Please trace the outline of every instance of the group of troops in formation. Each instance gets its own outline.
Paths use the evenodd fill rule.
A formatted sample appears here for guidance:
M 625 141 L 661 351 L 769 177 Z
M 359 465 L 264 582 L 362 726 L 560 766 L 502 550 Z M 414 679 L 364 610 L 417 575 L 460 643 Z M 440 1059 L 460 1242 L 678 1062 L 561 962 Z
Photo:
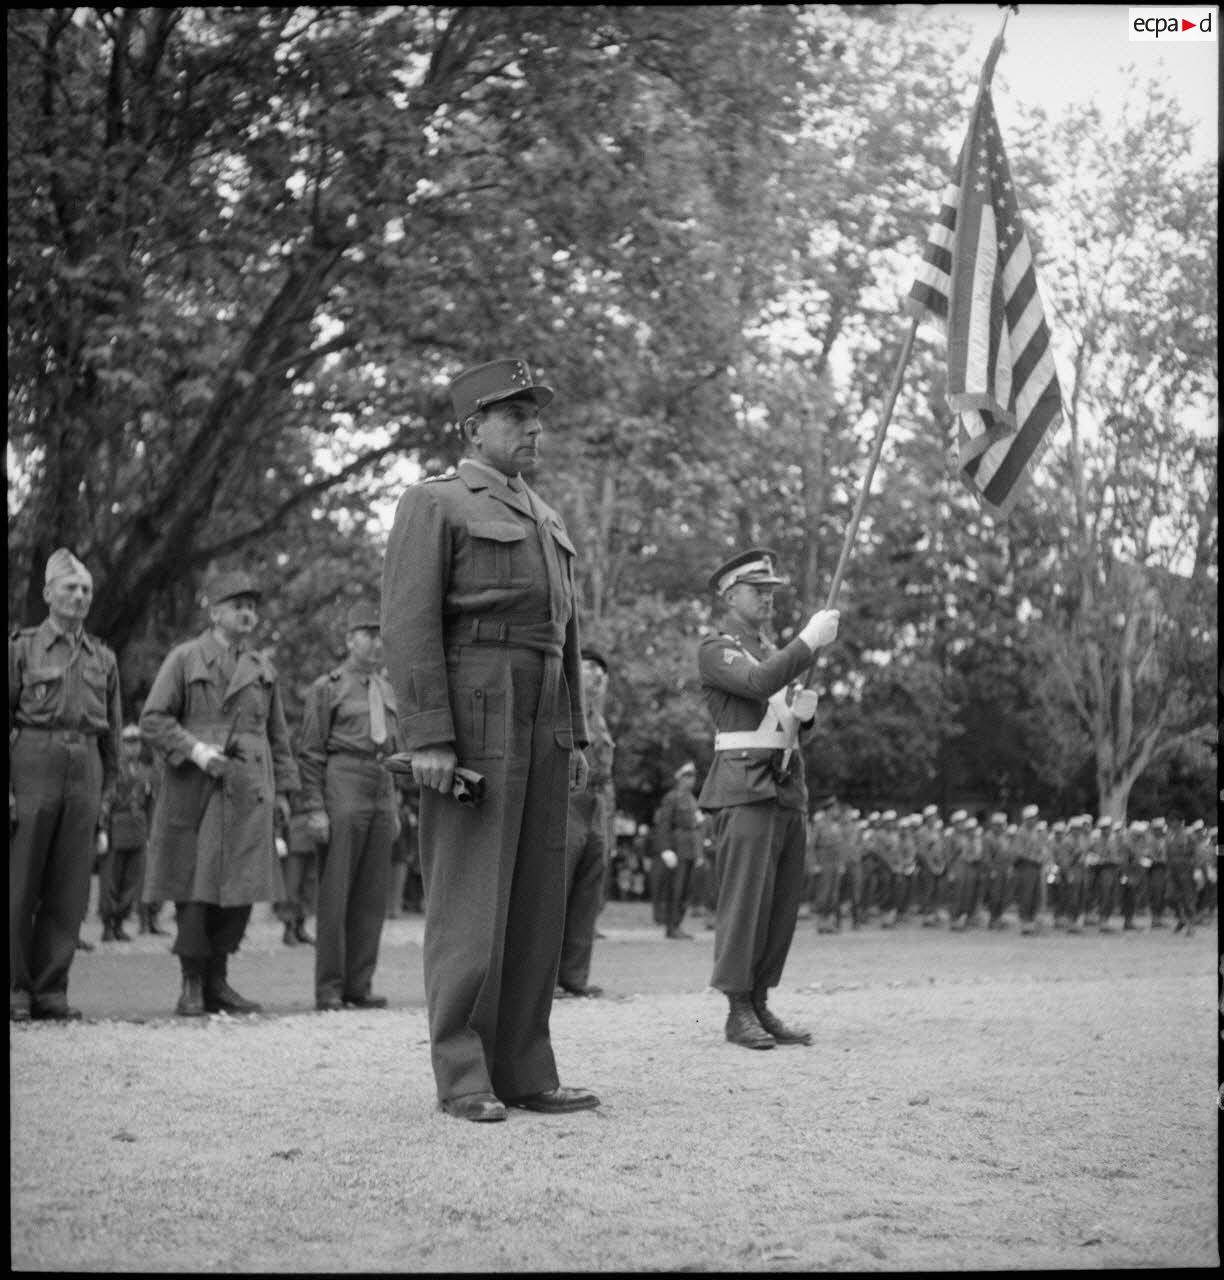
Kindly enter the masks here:
M 1085 814 L 1051 822 L 1041 819 L 1036 805 L 1024 806 L 1018 824 L 996 811 L 983 821 L 959 809 L 944 822 L 933 804 L 920 812 L 900 816 L 892 810 L 862 814 L 855 808 L 830 806 L 813 814 L 809 830 L 810 904 L 820 932 L 836 932 L 844 920 L 857 929 L 878 913 L 880 927 L 891 928 L 907 917 L 961 931 L 979 923 L 990 929 L 1004 928 L 1004 911 L 1015 904 L 1022 934 L 1038 934 L 1044 922 L 1077 934 L 1087 927 L 1111 933 L 1119 916 L 1122 930 L 1137 930 L 1136 915 L 1146 914 L 1151 928 L 1165 928 L 1167 912 L 1174 929 L 1192 935 L 1196 921 L 1216 910 L 1217 829 L 1197 820 L 1187 825 L 1180 814 L 1119 823 Z
M 206 585 L 208 626 L 165 656 L 134 727 L 124 730 L 115 654 L 83 628 L 94 590 L 87 566 L 63 548 L 46 563 L 47 620 L 10 638 L 10 1019 L 77 1019 L 67 999 L 68 974 L 88 900 L 98 830 L 128 853 L 123 826 L 149 797 L 134 766 L 143 745 L 158 763 L 141 901 L 174 904 L 181 1017 L 259 1010 L 228 983 L 228 960 L 242 942 L 253 904 L 297 897 L 294 829 L 318 849 L 318 914 L 314 982 L 318 1010 L 385 1005 L 371 989 L 400 814 L 395 777 L 413 779 L 419 799 L 417 837 L 425 913 L 423 970 L 436 1096 L 444 1114 L 478 1123 L 505 1120 L 508 1107 L 555 1114 L 599 1107 L 594 1092 L 560 1084 L 549 1028 L 557 988 L 584 996 L 611 837 L 611 741 L 601 713 L 609 663 L 578 636 L 576 549 L 559 515 L 526 483 L 538 464 L 542 410 L 555 396 L 518 358 L 467 369 L 450 384 L 454 418 L 468 452 L 453 472 L 408 486 L 399 502 L 385 560 L 380 603 L 358 604 L 346 619 L 346 660 L 310 685 L 299 741 L 291 746 L 276 667 L 254 641 L 262 588 L 245 572 L 222 573 Z M 835 928 L 844 902 L 859 925 L 877 905 L 891 926 L 913 905 L 926 919 L 966 928 L 983 904 L 995 926 L 1013 893 L 1025 931 L 1035 930 L 1044 895 L 1073 929 L 1094 912 L 1105 928 L 1118 900 L 1128 922 L 1142 899 L 1158 921 L 1167 903 L 1189 933 L 1201 839 L 1172 814 L 1165 829 L 1119 831 L 1083 820 L 1045 827 L 1030 805 L 1014 830 L 997 814 L 982 827 L 962 812 L 943 825 L 933 809 L 908 818 L 821 809 L 810 822 L 801 743 L 816 719 L 818 696 L 810 684 L 819 650 L 837 639 L 839 612 L 817 609 L 783 647 L 772 643 L 774 592 L 786 582 L 767 547 L 734 554 L 709 576 L 719 620 L 696 654 L 701 691 L 714 730 L 713 760 L 697 795 L 695 765 L 681 765 L 656 831 L 659 920 L 677 939 L 701 849 L 713 849 L 713 987 L 728 999 L 725 1040 L 753 1051 L 812 1044 L 811 1033 L 781 1020 L 768 1001 L 781 980 L 805 892 L 815 882 L 823 926 Z M 122 934 L 122 910 L 106 899 L 111 935 Z M 301 918 L 286 917 L 286 941 L 303 937 Z

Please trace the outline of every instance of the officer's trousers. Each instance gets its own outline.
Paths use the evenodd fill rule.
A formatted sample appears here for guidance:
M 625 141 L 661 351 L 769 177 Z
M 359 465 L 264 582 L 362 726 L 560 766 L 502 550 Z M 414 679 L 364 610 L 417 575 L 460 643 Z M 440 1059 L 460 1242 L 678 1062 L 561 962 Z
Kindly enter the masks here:
M 20 728 L 10 751 L 10 785 L 16 798 L 16 827 L 10 838 L 10 1001 L 49 1012 L 67 1007 L 68 972 L 75 956 L 78 934 L 88 908 L 103 769 L 96 736 Z
M 557 981 L 562 987 L 575 991 L 584 990 L 588 984 L 598 915 L 603 903 L 605 867 L 606 827 L 603 803 L 600 796 L 588 793 L 574 798 L 570 804 L 566 842 L 567 895 L 564 933 Z
M 329 842 L 318 854 L 318 890 L 316 911 L 315 982 L 316 1002 L 368 996 L 376 966 L 385 917 L 395 816 L 395 796 L 390 774 L 376 759 L 344 754 L 328 755 L 324 786 L 324 802 L 330 826 Z
M 792 943 L 803 886 L 805 854 L 805 819 L 801 810 L 778 807 L 772 800 L 718 809 L 714 821 L 718 886 L 714 948 L 714 965 L 710 985 L 726 993 L 763 991 L 778 985 Z
M 439 1100 L 489 1090 L 506 1099 L 556 1088 L 558 1081 L 549 1024 L 564 929 L 566 898 L 565 854 L 570 750 L 557 742 L 557 715 L 568 728 L 569 718 L 559 661 L 521 647 L 465 646 L 447 663 L 460 763 L 486 775 L 486 795 L 479 806 L 467 807 L 431 788 L 421 788 L 420 845 L 425 899 L 424 975 L 431 1036 L 431 1055 Z

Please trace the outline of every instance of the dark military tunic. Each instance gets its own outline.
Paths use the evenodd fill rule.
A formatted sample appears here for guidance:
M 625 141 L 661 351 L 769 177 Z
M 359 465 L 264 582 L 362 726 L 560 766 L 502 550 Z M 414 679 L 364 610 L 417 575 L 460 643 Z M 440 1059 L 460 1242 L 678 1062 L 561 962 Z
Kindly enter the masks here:
M 380 761 L 396 749 L 396 699 L 388 679 L 383 674 L 360 671 L 351 660 L 312 683 L 306 698 L 298 757 L 303 785 L 299 803 L 304 812 L 326 811 L 330 829 L 327 847 L 320 851 L 315 960 L 315 993 L 317 1002 L 369 996 L 385 915 L 397 805 L 392 777 Z M 386 710 L 386 741 L 376 745 L 371 734 L 370 683 L 376 684 Z
M 464 806 L 431 788 L 421 788 L 419 831 L 426 911 L 424 965 L 434 1073 L 441 1101 L 480 1091 L 513 1098 L 554 1088 L 559 1083 L 548 1029 L 565 921 L 568 784 L 571 751 L 588 743 L 582 700 L 572 545 L 559 516 L 522 484 L 468 458 L 455 476 L 410 486 L 400 499 L 385 561 L 382 597 L 382 637 L 389 675 L 397 697 L 402 750 L 450 743 L 462 764 L 486 775 L 486 795 L 480 806 Z
M 700 807 L 713 812 L 718 889 L 712 986 L 725 992 L 763 991 L 778 984 L 793 937 L 804 880 L 807 794 L 801 751 L 794 749 L 784 769 L 778 751 L 751 746 L 717 751 L 699 796 Z M 812 650 L 798 637 L 779 651 L 749 630 L 732 627 L 703 641 L 698 656 L 702 691 L 718 732 L 756 731 L 765 718 L 769 698 L 806 672 L 812 661 Z
M 16 800 L 16 827 L 10 841 L 10 1001 L 42 1012 L 67 1008 L 67 983 L 79 931 L 88 906 L 96 830 L 103 799 L 113 786 L 118 766 L 122 717 L 117 666 L 113 651 L 86 631 L 72 637 L 49 618 L 39 626 L 19 630 L 9 642 L 9 694 L 10 788 Z

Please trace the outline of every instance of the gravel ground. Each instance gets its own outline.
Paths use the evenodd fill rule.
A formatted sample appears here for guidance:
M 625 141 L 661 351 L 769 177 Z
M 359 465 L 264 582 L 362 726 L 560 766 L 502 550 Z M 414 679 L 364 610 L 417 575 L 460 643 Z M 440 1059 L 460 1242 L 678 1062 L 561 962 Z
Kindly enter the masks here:
M 82 1024 L 10 1026 L 11 1266 L 26 1270 L 212 1272 L 879 1271 L 1218 1266 L 1217 949 L 1214 931 L 1040 937 L 904 928 L 821 936 L 803 919 L 776 1009 L 816 1030 L 816 1045 L 753 1054 L 723 1041 L 724 1000 L 706 988 L 713 937 L 697 923 L 693 943 L 665 942 L 642 904 L 609 904 L 592 976 L 608 993 L 602 1000 L 559 1000 L 552 1023 L 562 1081 L 594 1088 L 605 1101 L 598 1111 L 551 1118 L 514 1111 L 504 1125 L 465 1125 L 436 1111 L 421 993 L 419 916 L 389 922 L 376 987 L 392 997 L 388 1011 L 313 1012 L 309 949 L 287 947 L 261 907 L 230 973 L 236 987 L 267 1004 L 261 1017 L 178 1020 L 169 1015 L 178 987 L 166 939 L 144 938 L 79 956 L 71 996 L 87 1015 Z

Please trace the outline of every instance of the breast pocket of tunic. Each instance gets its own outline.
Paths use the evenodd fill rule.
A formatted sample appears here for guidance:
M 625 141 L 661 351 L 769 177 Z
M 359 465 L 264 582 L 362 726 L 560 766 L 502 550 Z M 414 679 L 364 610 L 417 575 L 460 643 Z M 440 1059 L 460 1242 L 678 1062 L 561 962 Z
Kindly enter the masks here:
M 43 667 L 37 668 L 31 666 L 25 669 L 21 697 L 23 709 L 34 712 L 40 712 L 58 707 L 64 680 L 64 670 L 60 668 Z
M 106 722 L 108 718 L 107 685 L 107 669 L 100 665 L 88 664 L 82 670 L 82 684 L 85 716 L 93 722 Z
M 474 585 L 478 587 L 499 586 L 527 586 L 531 580 L 526 547 L 527 531 L 522 525 L 508 521 L 471 521 L 467 527 Z

